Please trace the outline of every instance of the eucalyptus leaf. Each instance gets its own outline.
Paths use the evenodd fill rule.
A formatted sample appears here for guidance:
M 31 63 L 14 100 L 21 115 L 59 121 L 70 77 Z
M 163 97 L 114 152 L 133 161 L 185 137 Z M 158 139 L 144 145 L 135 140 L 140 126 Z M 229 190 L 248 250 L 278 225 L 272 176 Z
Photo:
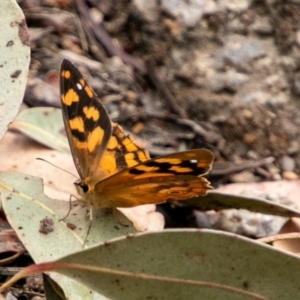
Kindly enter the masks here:
M 129 221 L 119 213 L 117 215 L 110 211 L 98 210 L 93 213 L 93 219 L 91 224 L 88 214 L 88 208 L 80 204 L 76 203 L 72 208 L 68 216 L 70 202 L 51 199 L 44 195 L 43 190 L 42 179 L 15 172 L 2 172 L 0 175 L 0 189 L 2 204 L 7 218 L 9 222 L 26 248 L 37 263 L 57 259 L 68 254 L 81 250 L 86 246 L 101 242 L 132 233 L 136 232 Z M 67 297 L 71 295 L 76 291 L 77 295 L 81 295 L 82 299 L 104 299 L 99 295 L 91 294 L 89 289 L 74 281 L 67 278 L 63 277 L 58 274 L 53 277 L 62 287 Z
M 133 236 L 119 238 L 113 241 L 72 254 L 57 261 L 59 263 L 57 272 L 75 279 L 112 299 L 203 299 L 207 300 L 224 299 L 263 299 L 282 300 L 299 299 L 299 293 L 300 259 L 296 256 L 246 238 L 228 233 L 209 230 L 200 230 L 180 229 L 178 230 L 166 230 L 162 232 L 137 234 Z
M 50 148 L 58 150 L 63 152 L 70 153 L 70 148 L 65 134 L 63 121 L 62 117 L 62 113 L 60 109 L 47 107 L 37 107 L 26 109 L 19 113 L 15 120 L 10 126 L 10 128 L 16 129 L 26 135 L 44 145 Z
M 63 291 L 59 285 L 49 276 L 47 274 L 43 273 L 43 283 L 45 294 L 47 300 L 66 300 L 66 298 Z
M 202 210 L 217 210 L 215 211 L 226 209 L 246 209 L 252 212 L 255 212 L 280 216 L 285 217 L 300 217 L 300 211 L 275 202 L 268 201 L 264 199 L 253 197 L 248 197 L 239 195 L 227 194 L 215 191 L 209 191 L 206 196 L 192 198 L 185 201 L 186 204 L 194 206 Z
M 0 50 L 1 54 L 0 59 L 1 70 L 0 75 L 1 88 L 0 89 L 1 108 L 0 129 L 0 139 L 2 138 L 7 129 L 7 127 L 15 117 L 19 110 L 22 102 L 26 86 L 28 72 L 30 59 L 30 51 L 28 33 L 24 15 L 15 0 L 0 0 L 0 40 L 1 38 Z

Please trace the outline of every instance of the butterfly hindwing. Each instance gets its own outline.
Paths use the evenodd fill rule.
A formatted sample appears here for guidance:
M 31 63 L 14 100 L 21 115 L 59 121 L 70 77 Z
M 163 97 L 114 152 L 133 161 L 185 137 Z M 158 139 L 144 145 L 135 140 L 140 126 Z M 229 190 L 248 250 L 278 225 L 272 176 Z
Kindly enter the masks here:
M 149 159 L 150 158 L 148 152 L 137 144 L 133 140 L 130 136 L 125 134 L 121 126 L 117 124 L 113 123 L 112 126 L 112 134 L 102 158 L 100 162 L 99 167 L 107 170 L 110 176 L 122 170 L 133 166 Z
M 160 203 L 169 200 L 181 200 L 200 195 L 205 195 L 208 190 L 212 188 L 207 180 L 201 176 L 206 174 L 211 168 L 213 160 L 213 154 L 208 150 L 202 149 L 194 150 L 176 153 L 169 155 L 148 160 L 135 166 L 124 170 L 98 183 L 95 188 L 95 191 L 102 195 L 105 205 L 112 203 L 118 207 L 128 207 L 150 203 Z

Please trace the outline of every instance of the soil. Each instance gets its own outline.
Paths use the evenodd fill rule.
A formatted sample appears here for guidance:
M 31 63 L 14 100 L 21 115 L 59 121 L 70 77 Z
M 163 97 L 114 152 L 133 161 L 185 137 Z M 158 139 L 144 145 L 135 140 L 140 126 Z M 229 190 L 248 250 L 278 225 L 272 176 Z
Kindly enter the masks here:
M 107 108 L 113 121 L 122 125 L 153 156 L 196 148 L 206 148 L 211 150 L 216 158 L 213 169 L 208 176 L 215 188 L 224 183 L 275 180 L 291 176 L 296 179 L 300 171 L 300 112 L 299 107 L 300 87 L 300 0 L 229 1 L 197 0 L 184 1 L 152 0 L 102 1 L 88 0 L 18 0 L 19 4 L 25 15 L 31 43 L 31 66 L 24 102 L 27 106 L 60 106 L 58 81 L 59 77 L 58 71 L 61 60 L 68 57 L 84 74 Z M 179 218 L 166 221 L 173 226 L 186 226 L 190 209 L 181 207 L 179 213 L 176 207 L 175 212 Z M 159 209 L 168 211 L 168 203 Z
M 254 180 L 278 179 L 286 168 L 281 162 L 287 158 L 293 161 L 288 170 L 298 174 L 300 169 L 299 160 L 300 151 L 299 136 L 300 117 L 297 100 L 300 94 L 300 4 L 296 1 L 219 1 L 123 1 L 117 2 L 105 1 L 42 1 L 42 6 L 28 0 L 19 2 L 25 13 L 30 33 L 32 49 L 31 76 L 39 77 L 52 86 L 53 73 L 57 72 L 61 58 L 67 57 L 75 62 L 90 79 L 92 85 L 102 99 L 111 114 L 112 119 L 132 131 L 153 156 L 181 150 L 203 147 L 211 149 L 216 156 L 215 169 L 223 168 L 222 162 L 239 164 L 268 157 L 274 157 L 277 170 L 275 175 L 265 166 L 268 176 L 260 174 Z M 31 105 L 59 105 L 59 99 L 32 94 L 29 87 L 24 100 Z M 235 179 L 227 178 L 229 182 Z

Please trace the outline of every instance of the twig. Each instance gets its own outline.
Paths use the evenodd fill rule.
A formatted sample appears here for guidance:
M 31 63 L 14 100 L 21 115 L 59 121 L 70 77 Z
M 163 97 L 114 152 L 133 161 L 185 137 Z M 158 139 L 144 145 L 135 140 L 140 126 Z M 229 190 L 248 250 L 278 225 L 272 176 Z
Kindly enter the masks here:
M 146 60 L 146 66 L 148 73 L 148 75 L 150 79 L 154 85 L 156 87 L 166 100 L 171 111 L 182 118 L 187 118 L 186 112 L 179 106 L 175 98 L 169 90 L 165 83 L 159 77 L 156 72 L 155 67 L 154 61 L 151 57 Z
M 83 0 L 75 0 L 74 2 L 77 9 L 79 13 L 86 21 L 87 26 L 89 26 L 93 32 L 93 33 L 97 40 L 101 43 L 103 47 L 110 56 L 118 56 L 124 63 L 132 66 L 136 70 L 143 74 L 147 71 L 142 60 L 133 57 L 124 52 L 123 50 L 115 46 L 110 37 L 101 25 L 95 23 L 90 16 L 87 6 Z
M 145 112 L 138 114 L 139 113 L 131 114 L 123 114 L 119 117 L 114 119 L 115 122 L 123 122 L 135 120 L 156 119 L 174 123 L 180 125 L 185 126 L 191 129 L 195 134 L 203 139 L 203 141 L 209 144 L 213 144 L 217 143 L 220 139 L 221 137 L 217 133 L 210 131 L 208 131 L 195 121 L 183 118 L 178 118 L 177 116 L 171 115 L 167 115 L 164 113 L 158 113 L 145 111 Z
M 247 169 L 260 167 L 260 166 L 272 163 L 274 160 L 273 156 L 256 161 L 252 162 L 247 162 L 243 164 L 239 165 L 230 165 L 229 167 L 225 168 L 218 168 L 219 165 L 215 163 L 214 166 L 214 167 L 209 173 L 209 177 L 213 177 L 229 175 L 234 173 L 243 171 Z

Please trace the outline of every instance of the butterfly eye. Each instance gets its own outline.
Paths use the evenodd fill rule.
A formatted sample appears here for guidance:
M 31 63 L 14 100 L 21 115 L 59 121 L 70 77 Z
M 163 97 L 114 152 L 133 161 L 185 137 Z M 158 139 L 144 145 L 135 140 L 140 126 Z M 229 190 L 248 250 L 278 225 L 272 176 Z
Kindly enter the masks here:
M 82 194 L 80 195 L 87 193 L 89 190 L 89 186 L 86 184 L 80 181 L 78 181 L 74 183 L 79 194 Z

